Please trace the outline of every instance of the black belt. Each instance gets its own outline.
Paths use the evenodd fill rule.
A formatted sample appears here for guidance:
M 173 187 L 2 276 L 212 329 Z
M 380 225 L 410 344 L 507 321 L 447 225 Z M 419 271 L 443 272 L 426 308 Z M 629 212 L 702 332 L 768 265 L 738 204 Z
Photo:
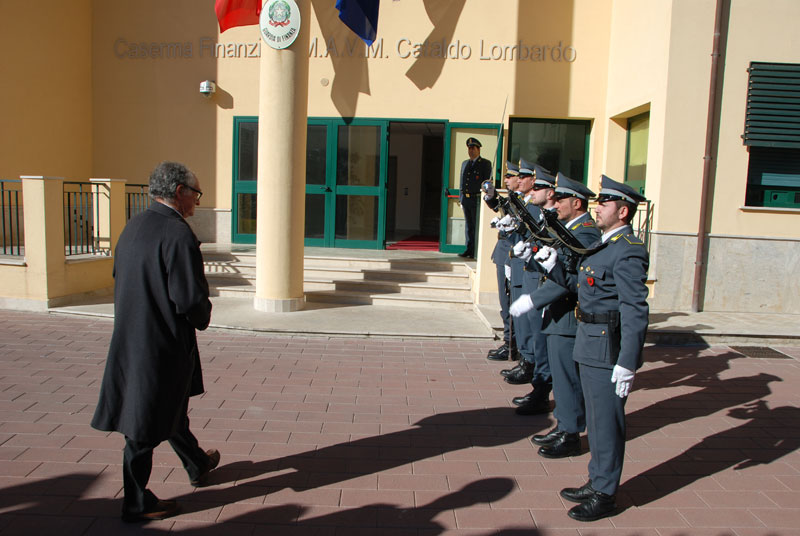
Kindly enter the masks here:
M 589 313 L 584 311 L 579 308 L 575 308 L 575 315 L 579 322 L 595 324 L 608 324 L 610 319 L 618 315 L 618 311 L 612 311 L 600 313 Z

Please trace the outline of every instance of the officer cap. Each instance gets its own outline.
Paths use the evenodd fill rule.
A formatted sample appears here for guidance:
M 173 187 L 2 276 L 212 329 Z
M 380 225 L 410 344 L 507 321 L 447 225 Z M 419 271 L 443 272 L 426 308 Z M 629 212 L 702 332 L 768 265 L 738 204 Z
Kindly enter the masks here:
M 510 161 L 506 161 L 506 166 L 507 170 L 505 174 L 507 176 L 517 176 L 520 174 L 519 171 L 519 166 Z
M 529 176 L 534 174 L 534 167 L 535 165 L 529 162 L 522 158 L 520 158 L 519 167 L 519 172 L 520 176 Z
M 581 183 L 574 180 L 559 172 L 556 177 L 555 197 L 558 199 L 569 197 L 575 197 L 586 200 L 595 196 L 594 192 Z
M 555 185 L 556 179 L 549 171 L 542 167 L 538 165 L 534 165 L 533 170 L 535 171 L 535 175 L 534 188 L 538 189 L 545 188 L 553 188 Z
M 627 184 L 617 182 L 603 174 L 601 177 L 601 189 L 597 201 L 600 203 L 613 200 L 621 200 L 636 204 L 645 201 L 647 199 Z
M 481 149 L 482 145 L 479 140 L 473 137 L 471 137 L 466 140 L 466 143 L 467 147 L 474 146 L 475 146 Z

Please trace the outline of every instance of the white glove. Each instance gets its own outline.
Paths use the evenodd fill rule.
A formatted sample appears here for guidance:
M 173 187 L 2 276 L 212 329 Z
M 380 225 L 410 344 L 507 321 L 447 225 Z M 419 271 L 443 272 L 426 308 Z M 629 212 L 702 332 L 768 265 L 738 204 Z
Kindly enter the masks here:
M 618 365 L 615 365 L 612 372 L 611 381 L 612 383 L 616 383 L 616 394 L 621 398 L 626 398 L 630 390 L 636 373 Z
M 504 265 L 504 270 L 506 279 L 510 281 L 511 279 L 511 269 L 510 265 Z
M 498 217 L 494 217 L 490 222 L 490 226 L 493 228 L 497 228 L 497 224 L 498 224 L 500 220 Z
M 495 187 L 493 183 L 487 180 L 484 184 L 484 190 L 485 194 L 484 198 L 488 200 L 493 198 L 494 197 L 496 192 Z
M 517 317 L 530 311 L 534 308 L 533 302 L 529 294 L 523 294 L 512 303 L 509 308 L 509 312 L 512 316 Z
M 508 214 L 499 220 L 497 224 L 497 228 L 500 229 L 504 231 L 508 230 L 508 226 L 510 225 L 512 221 L 512 217 Z
M 549 246 L 544 246 L 532 257 L 544 268 L 547 273 L 550 273 L 554 267 L 557 261 L 558 255 L 557 251 L 553 248 Z
M 520 259 L 526 264 L 533 254 L 531 245 L 528 242 L 520 241 L 513 247 L 514 256 Z

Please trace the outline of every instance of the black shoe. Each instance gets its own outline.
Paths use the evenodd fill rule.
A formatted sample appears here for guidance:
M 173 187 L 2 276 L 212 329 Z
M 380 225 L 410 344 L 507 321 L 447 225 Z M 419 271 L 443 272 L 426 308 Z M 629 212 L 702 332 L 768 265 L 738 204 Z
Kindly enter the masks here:
M 487 359 L 497 361 L 503 361 L 508 360 L 510 355 L 510 351 L 508 345 L 504 343 L 504 345 L 494 350 L 489 351 L 487 355 Z
M 595 491 L 593 495 L 585 501 L 569 510 L 568 515 L 573 519 L 586 522 L 592 521 L 612 515 L 616 510 L 615 496 Z
M 549 399 L 542 399 L 536 398 L 530 400 L 524 404 L 520 405 L 515 409 L 515 413 L 519 415 L 536 415 L 549 413 L 551 410 Z
M 196 478 L 190 481 L 190 484 L 194 487 L 202 487 L 206 485 L 209 473 L 218 466 L 221 456 L 219 452 L 215 448 L 205 451 L 209 458 L 207 469 Z
M 560 496 L 569 501 L 577 503 L 581 503 L 587 500 L 597 492 L 591 487 L 591 480 L 579 488 L 565 488 L 560 491 Z
M 532 390 L 531 392 L 523 396 L 517 397 L 512 398 L 512 403 L 517 406 L 519 406 L 527 403 L 531 400 L 535 393 L 535 390 Z
M 466 258 L 473 258 L 474 256 L 473 252 L 465 251 L 462 253 L 458 254 L 459 257 Z
M 504 377 L 508 377 L 507 376 L 512 373 L 516 373 L 521 367 L 521 365 L 517 364 L 517 365 L 509 369 L 504 369 L 500 371 L 500 375 Z
M 563 432 L 560 431 L 557 426 L 545 434 L 540 434 L 534 435 L 531 439 L 532 443 L 540 446 L 549 445 L 556 441 L 560 436 Z
M 571 456 L 580 454 L 580 436 L 576 433 L 568 433 L 564 432 L 555 441 L 548 445 L 541 446 L 538 452 L 541 456 L 552 459 L 565 458 Z
M 510 384 L 518 385 L 530 383 L 533 378 L 534 370 L 534 364 L 520 359 L 519 365 L 519 369 L 510 372 L 505 377 L 505 381 Z
M 511 349 L 511 353 L 510 358 L 512 361 L 518 361 L 522 358 L 520 354 L 516 347 L 512 347 Z
M 180 508 L 176 501 L 172 500 L 158 500 L 158 502 L 151 508 L 143 512 L 136 513 L 122 512 L 122 520 L 129 523 L 138 522 L 158 520 L 162 520 L 172 516 L 178 513 Z

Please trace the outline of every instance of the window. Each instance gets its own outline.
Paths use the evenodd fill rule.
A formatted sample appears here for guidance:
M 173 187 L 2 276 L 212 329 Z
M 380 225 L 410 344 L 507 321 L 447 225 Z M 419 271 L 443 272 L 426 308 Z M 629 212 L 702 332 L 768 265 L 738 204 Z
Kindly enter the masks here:
M 748 178 L 745 205 L 752 206 L 800 208 L 800 64 L 789 64 L 753 62 L 750 65 L 745 129 L 742 138 L 749 151 Z
M 543 166 L 554 174 L 560 171 L 574 180 L 586 183 L 588 145 L 590 122 L 581 120 L 554 120 L 511 118 L 509 128 L 508 159 L 517 163 L 521 157 L 530 162 Z
M 627 122 L 627 135 L 626 152 L 625 175 L 624 181 L 639 192 L 644 194 L 646 174 L 649 130 L 649 112 L 629 118 Z

